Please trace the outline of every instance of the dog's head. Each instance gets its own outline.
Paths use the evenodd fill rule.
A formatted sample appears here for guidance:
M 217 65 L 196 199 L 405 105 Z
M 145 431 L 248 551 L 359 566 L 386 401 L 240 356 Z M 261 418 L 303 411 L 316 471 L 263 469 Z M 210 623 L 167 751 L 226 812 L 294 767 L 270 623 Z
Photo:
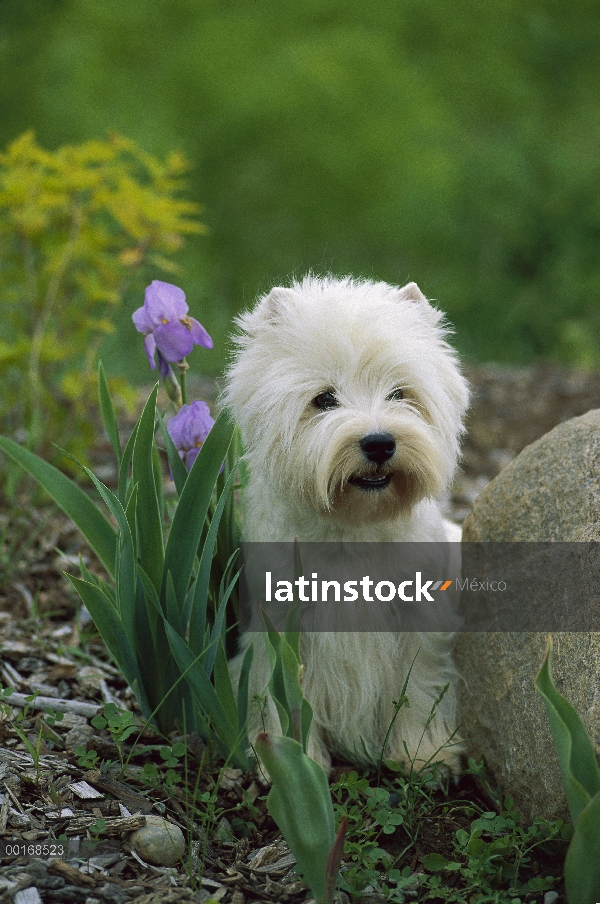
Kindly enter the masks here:
M 463 415 L 467 404 L 467 385 L 460 372 L 455 353 L 447 343 L 443 314 L 431 306 L 413 282 L 400 289 L 385 283 L 309 277 L 289 288 L 276 288 L 260 300 L 255 310 L 239 318 L 238 351 L 228 373 L 226 400 L 240 426 L 252 469 L 274 485 L 281 495 L 345 519 L 377 520 L 395 517 L 421 499 L 438 495 L 447 485 L 456 467 Z

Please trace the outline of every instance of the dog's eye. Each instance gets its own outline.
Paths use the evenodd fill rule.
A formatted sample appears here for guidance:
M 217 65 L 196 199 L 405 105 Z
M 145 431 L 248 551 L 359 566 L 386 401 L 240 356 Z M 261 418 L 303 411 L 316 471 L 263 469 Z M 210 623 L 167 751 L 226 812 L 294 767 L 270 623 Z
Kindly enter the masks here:
M 391 392 L 387 397 L 387 401 L 401 401 L 404 397 L 403 388 L 398 387 Z
M 339 406 L 339 402 L 334 393 L 330 390 L 326 390 L 313 399 L 313 404 L 317 407 L 324 411 L 337 407 Z

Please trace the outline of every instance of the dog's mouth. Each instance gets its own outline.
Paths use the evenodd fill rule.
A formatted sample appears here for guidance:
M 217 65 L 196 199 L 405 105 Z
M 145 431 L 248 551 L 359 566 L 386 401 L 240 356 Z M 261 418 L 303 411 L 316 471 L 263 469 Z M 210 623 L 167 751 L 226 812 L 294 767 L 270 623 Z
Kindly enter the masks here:
M 349 478 L 349 483 L 364 491 L 379 491 L 388 487 L 391 481 L 391 477 L 390 473 L 385 475 L 369 477 L 365 476 L 353 476 Z

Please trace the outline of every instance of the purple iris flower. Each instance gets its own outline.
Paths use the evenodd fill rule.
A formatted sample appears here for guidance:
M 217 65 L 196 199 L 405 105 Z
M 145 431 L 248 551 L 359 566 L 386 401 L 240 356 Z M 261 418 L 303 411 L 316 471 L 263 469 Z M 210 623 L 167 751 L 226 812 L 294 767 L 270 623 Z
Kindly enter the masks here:
M 188 355 L 196 344 L 208 348 L 213 348 L 212 339 L 197 319 L 188 316 L 189 307 L 185 300 L 185 294 L 179 287 L 155 279 L 145 290 L 144 305 L 134 312 L 132 319 L 137 330 L 144 334 L 144 347 L 152 370 L 156 369 L 155 354 L 158 350 L 160 373 L 164 376 L 168 371 L 168 362 L 179 362 Z
M 203 401 L 195 401 L 188 405 L 183 405 L 179 411 L 169 422 L 167 428 L 175 446 L 188 471 L 190 470 L 196 458 L 214 423 L 208 404 Z

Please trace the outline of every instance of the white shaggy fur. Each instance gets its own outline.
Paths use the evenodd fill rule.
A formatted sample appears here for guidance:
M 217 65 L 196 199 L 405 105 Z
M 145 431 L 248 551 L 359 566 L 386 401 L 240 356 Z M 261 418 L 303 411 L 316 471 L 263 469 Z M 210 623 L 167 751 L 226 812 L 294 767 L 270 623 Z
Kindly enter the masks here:
M 468 392 L 453 351 L 447 343 L 443 314 L 431 306 L 413 282 L 401 289 L 382 283 L 309 276 L 287 288 L 274 288 L 252 311 L 240 317 L 236 356 L 228 372 L 225 399 L 242 430 L 251 476 L 245 497 L 244 540 L 253 541 L 440 541 L 457 538 L 457 529 L 443 521 L 435 499 L 446 489 L 455 471 Z M 306 633 L 303 634 L 304 692 L 315 711 L 309 753 L 327 768 L 331 750 L 337 750 L 357 761 L 377 759 L 410 665 L 419 649 L 408 686 L 409 708 L 402 708 L 394 724 L 384 756 L 406 763 L 405 743 L 410 757 L 423 762 L 436 755 L 456 728 L 454 687 L 456 678 L 451 659 L 451 635 L 435 633 Z M 269 665 L 263 635 L 251 633 L 242 637 L 242 652 L 231 664 L 233 678 L 238 677 L 242 654 L 252 640 L 256 645 L 251 677 L 251 695 L 263 696 L 269 680 Z M 384 464 L 368 461 L 359 443 L 364 437 L 384 433 L 395 438 L 395 452 Z M 251 724 L 251 739 L 263 728 L 280 734 L 279 720 L 272 700 Z M 451 746 L 439 754 L 454 773 L 458 770 L 460 746 Z M 421 737 L 433 703 L 446 683 L 451 685 L 425 735 Z M 324 409 L 316 400 L 326 392 L 335 397 L 335 405 Z M 385 476 L 384 485 L 370 488 L 367 482 Z

